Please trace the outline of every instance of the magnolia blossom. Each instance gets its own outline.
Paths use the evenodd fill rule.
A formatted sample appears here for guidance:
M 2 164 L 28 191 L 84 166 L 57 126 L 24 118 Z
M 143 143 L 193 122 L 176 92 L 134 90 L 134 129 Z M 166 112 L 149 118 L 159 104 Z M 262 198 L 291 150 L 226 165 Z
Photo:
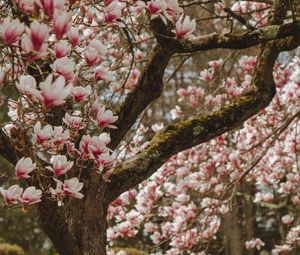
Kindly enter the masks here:
M 23 12 L 29 14 L 31 14 L 33 10 L 34 4 L 34 0 L 17 0 L 18 6 L 19 9 Z
M 22 93 L 27 95 L 31 95 L 31 91 L 34 90 L 36 90 L 36 82 L 35 78 L 30 75 L 21 75 L 19 79 L 19 83 L 16 83 L 16 88 Z
M 31 173 L 36 167 L 36 163 L 33 163 L 31 158 L 29 157 L 22 157 L 17 163 L 15 169 L 15 174 L 17 178 L 30 178 L 29 173 Z
M 165 0 L 165 2 L 167 6 L 165 10 L 164 9 L 164 14 L 169 20 L 173 20 L 171 19 L 175 18 L 183 12 L 183 10 L 179 5 L 178 1 L 176 0 Z
M 56 10 L 54 13 L 54 31 L 57 38 L 57 39 L 61 39 L 64 35 L 64 34 L 68 32 L 71 27 L 72 23 L 72 13 L 61 10 Z
M 117 128 L 116 126 L 112 125 L 111 124 L 115 122 L 118 118 L 118 116 L 114 116 L 112 111 L 110 110 L 105 110 L 105 107 L 102 107 L 98 110 L 97 117 L 96 121 L 99 127 L 102 128 L 108 127 L 111 128 Z
M 63 127 L 59 126 L 58 127 L 54 127 L 52 135 L 53 136 L 51 140 L 54 145 L 59 147 L 63 146 L 70 137 L 70 131 L 68 129 L 64 130 Z
M 35 20 L 31 23 L 30 28 L 31 29 L 26 29 L 27 38 L 28 42 L 30 45 L 31 51 L 34 51 L 39 52 L 43 46 L 44 49 L 45 47 L 44 42 L 48 39 L 49 35 L 49 30 L 47 25 L 40 23 L 37 21 Z
M 79 103 L 80 103 L 86 100 L 90 95 L 92 91 L 91 86 L 89 85 L 86 87 L 76 86 L 72 88 L 71 94 L 74 100 L 75 101 Z
M 47 16 L 52 17 L 54 12 L 55 8 L 62 8 L 64 5 L 64 0 L 35 0 L 36 4 L 42 9 Z
M 85 59 L 88 65 L 88 66 L 92 66 L 96 64 L 100 61 L 100 59 L 104 58 L 107 52 L 107 48 L 100 42 L 99 41 L 94 39 L 89 44 L 84 54 Z
M 19 40 L 19 38 L 24 31 L 25 29 L 25 25 L 18 19 L 11 20 L 10 17 L 6 17 L 3 22 L 0 26 L 1 35 L 4 42 L 4 43 L 9 44 L 11 44 Z
M 109 151 L 110 150 L 106 147 L 106 143 L 103 140 L 101 136 L 93 136 L 93 138 L 92 136 L 88 142 L 87 147 L 88 154 L 92 157 L 92 158 L 97 159 L 100 155 Z
M 74 177 L 74 178 L 62 182 L 59 180 L 55 179 L 56 183 L 56 189 L 52 189 L 52 194 L 56 196 L 61 200 L 66 196 L 82 199 L 84 196 L 83 194 L 79 192 L 82 188 L 83 187 L 83 183 L 79 182 L 78 178 Z
M 153 14 L 157 14 L 161 13 L 165 10 L 167 6 L 165 2 L 166 1 L 160 0 L 152 0 L 148 2 L 147 3 L 146 7 L 149 13 L 153 15 Z M 153 19 L 156 16 L 152 16 Z
M 30 24 L 30 29 L 26 28 L 26 34 L 22 36 L 21 46 L 25 53 L 29 54 L 29 56 L 27 56 L 27 60 L 31 62 L 44 57 L 47 55 L 47 50 L 48 46 L 45 42 L 48 38 L 49 37 L 49 33 L 47 25 L 39 23 L 39 22 L 35 20 Z
M 50 125 L 49 124 L 44 126 L 42 129 L 41 124 L 41 123 L 39 120 L 34 126 L 34 140 L 36 144 L 42 144 L 46 141 L 52 136 L 53 132 L 53 127 Z
M 36 4 L 41 8 L 42 8 L 44 12 L 47 16 L 52 17 L 54 12 L 54 1 L 56 0 L 35 0 Z
M 45 81 L 40 83 L 39 86 L 41 90 L 41 92 L 36 90 L 34 93 L 42 102 L 47 108 L 53 108 L 57 106 L 65 103 L 65 99 L 70 95 L 72 87 L 71 85 L 65 86 L 65 79 L 63 76 L 59 76 L 53 83 L 53 74 L 49 74 Z
M 67 34 L 69 40 L 73 47 L 74 46 L 75 46 L 79 44 L 80 38 L 79 29 L 77 28 L 71 27 L 68 33 Z
M 18 184 L 17 186 L 16 184 L 11 186 L 6 190 L 1 187 L 0 188 L 0 193 L 1 193 L 3 197 L 3 201 L 5 205 L 13 205 L 17 204 L 21 197 L 22 191 L 23 193 L 23 188 L 21 188 Z
M 292 250 L 292 247 L 289 245 L 286 244 L 282 245 L 275 245 L 275 247 L 272 251 L 272 255 L 276 255 L 287 254 Z
M 76 198 L 81 199 L 85 196 L 83 194 L 79 192 L 82 188 L 83 187 L 83 183 L 79 182 L 78 178 L 75 177 L 69 180 L 65 180 L 63 185 L 63 189 L 64 193 L 66 196 L 70 196 Z
M 46 168 L 54 173 L 55 176 L 60 176 L 64 174 L 71 169 L 74 163 L 75 162 L 69 161 L 68 161 L 66 156 L 64 155 L 55 155 L 57 156 L 52 156 L 51 159 L 52 167 L 49 166 L 47 167 Z
M 63 75 L 67 83 L 69 81 L 73 78 L 74 75 L 74 72 L 75 66 L 74 62 L 70 59 L 66 57 L 62 57 L 54 61 L 53 65 L 52 66 L 53 71 L 58 75 Z
M 122 10 L 124 6 L 124 4 L 123 4 L 118 1 L 112 1 L 106 8 L 105 6 L 104 15 L 104 21 L 107 23 L 115 22 L 116 20 L 120 18 L 122 14 Z
M 175 28 L 175 32 L 177 37 L 185 38 L 189 38 L 195 29 L 196 28 L 196 24 L 195 20 L 190 20 L 190 17 L 188 16 L 181 15 L 177 22 L 176 21 Z
M 79 149 L 82 154 L 83 158 L 87 159 L 90 158 L 97 159 L 101 154 L 106 153 L 110 150 L 105 146 L 110 143 L 111 139 L 108 133 L 102 133 L 101 135 L 92 137 L 89 135 L 85 135 L 83 136 L 79 145 Z
M 262 242 L 262 240 L 258 238 L 254 239 L 251 239 L 253 240 L 247 241 L 245 243 L 246 249 L 250 249 L 255 248 L 258 250 L 260 250 L 262 246 L 266 245 L 264 244 L 266 243 Z
M 67 40 L 62 40 L 60 41 L 54 45 L 54 49 L 56 58 L 61 58 L 69 55 L 71 47 L 68 42 Z
M 108 153 L 110 152 L 106 152 L 102 154 L 97 157 L 95 161 L 98 168 L 98 172 L 100 173 L 102 172 L 104 167 L 113 164 L 111 163 L 115 160 L 115 156 L 114 158 L 113 156 Z
M 63 122 L 71 129 L 78 130 L 83 128 L 82 123 L 83 119 L 81 117 L 77 116 L 72 116 L 68 113 L 66 113 L 64 119 L 63 117 Z
M 106 82 L 114 81 L 115 77 L 114 78 L 113 72 L 109 71 L 106 67 L 100 66 L 102 67 L 98 67 L 95 71 L 94 75 L 96 80 L 102 80 Z
M 30 205 L 28 204 L 32 204 L 39 203 L 41 201 L 42 191 L 43 190 L 37 189 L 33 186 L 30 186 L 24 191 L 20 199 L 21 203 L 25 206 Z
M 89 151 L 88 146 L 91 141 L 91 139 L 90 135 L 83 135 L 82 139 L 81 140 L 79 145 L 79 149 L 82 154 L 82 155 L 84 158 L 88 158 L 89 156 Z

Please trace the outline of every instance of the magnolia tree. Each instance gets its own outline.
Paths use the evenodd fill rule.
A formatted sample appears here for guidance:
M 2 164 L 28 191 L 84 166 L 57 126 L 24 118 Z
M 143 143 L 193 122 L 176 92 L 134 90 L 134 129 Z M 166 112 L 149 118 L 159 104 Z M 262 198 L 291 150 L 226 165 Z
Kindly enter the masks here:
M 3 174 L 9 184 L 0 189 L 5 207 L 26 211 L 35 205 L 42 228 L 52 242 L 59 254 L 116 254 L 110 247 L 123 244 L 142 248 L 152 254 L 226 254 L 247 254 L 256 254 L 254 250 L 264 249 L 275 254 L 296 254 L 300 231 L 298 208 L 300 204 L 299 181 L 299 139 L 300 59 L 288 54 L 289 59 L 278 58 L 279 52 L 295 50 L 300 43 L 297 1 L 288 0 L 240 1 L 202 1 L 178 2 L 173 0 L 132 1 L 54 0 L 13 0 L 0 2 L 0 62 L 1 103 L 11 119 L 2 124 L 0 134 L 0 155 L 14 166 L 14 171 Z M 151 105 L 158 97 L 161 102 L 177 102 L 165 107 L 171 111 L 164 120 L 169 125 L 154 125 L 151 130 L 146 126 L 151 120 Z M 207 64 L 200 63 L 196 54 L 211 50 L 206 56 Z M 281 233 L 272 239 L 267 234 L 277 230 Z M 200 72 L 194 69 L 195 64 L 204 68 Z M 247 212 L 239 213 L 239 207 L 246 208 Z M 168 93 L 171 87 L 176 89 L 176 93 Z M 143 117 L 148 111 L 148 123 Z M 167 80 L 164 73 L 172 74 Z M 238 54 L 222 54 L 231 51 Z M 180 72 L 182 79 L 175 78 Z

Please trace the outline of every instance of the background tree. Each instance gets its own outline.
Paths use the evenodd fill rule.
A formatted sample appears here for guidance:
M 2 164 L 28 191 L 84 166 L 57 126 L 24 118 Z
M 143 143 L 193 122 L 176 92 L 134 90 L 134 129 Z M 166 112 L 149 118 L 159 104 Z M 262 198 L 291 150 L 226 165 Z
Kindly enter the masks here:
M 11 120 L 4 123 L 1 130 L 0 155 L 15 166 L 15 173 L 6 173 L 12 186 L 1 189 L 4 206 L 20 208 L 26 213 L 31 204 L 36 204 L 42 227 L 60 254 L 106 254 L 107 239 L 112 243 L 120 238 L 137 236 L 138 240 L 155 243 L 147 248 L 152 254 L 215 253 L 242 254 L 247 239 L 246 249 L 261 248 L 265 244 L 259 239 L 250 239 L 260 233 L 271 234 L 268 250 L 286 236 L 286 242 L 272 250 L 274 254 L 297 251 L 298 226 L 291 224 L 296 221 L 290 213 L 290 199 L 297 205 L 299 198 L 297 188 L 299 176 L 298 166 L 299 64 L 297 57 L 287 67 L 276 61 L 280 52 L 294 49 L 300 44 L 297 1 L 282 0 L 249 2 L 211 1 L 182 2 L 168 1 L 132 2 L 108 1 L 19 0 L 15 1 L 1 1 L 1 65 L 2 105 L 9 109 L 8 114 Z M 156 99 L 168 109 L 174 93 L 169 93 L 176 88 L 179 100 L 187 100 L 186 115 L 178 106 L 171 111 L 173 119 L 179 118 L 155 134 L 147 134 L 141 123 L 153 120 L 149 111 L 151 105 Z M 196 65 L 201 59 L 196 53 L 225 48 L 219 53 L 223 59 L 215 58 L 195 78 Z M 196 21 L 183 14 L 184 7 L 193 15 L 194 6 L 207 10 L 209 14 L 197 19 L 197 31 Z M 276 214 L 270 217 L 263 209 L 256 210 L 254 203 L 262 204 Z M 257 54 L 257 57 L 244 56 L 245 52 L 228 51 L 255 47 L 246 52 Z M 267 220 L 277 219 L 282 217 L 283 224 L 267 224 Z M 137 204 L 134 211 L 129 203 L 135 196 Z M 277 228 L 282 229 L 278 238 L 273 234 Z M 137 190 L 130 190 L 149 177 Z M 181 80 L 171 81 L 175 75 L 181 75 Z M 107 233 L 107 217 L 112 220 Z M 148 118 L 142 118 L 148 109 Z M 238 219 L 240 224 L 231 224 Z M 171 74 L 166 80 L 164 74 Z M 287 168 L 280 172 L 283 165 Z

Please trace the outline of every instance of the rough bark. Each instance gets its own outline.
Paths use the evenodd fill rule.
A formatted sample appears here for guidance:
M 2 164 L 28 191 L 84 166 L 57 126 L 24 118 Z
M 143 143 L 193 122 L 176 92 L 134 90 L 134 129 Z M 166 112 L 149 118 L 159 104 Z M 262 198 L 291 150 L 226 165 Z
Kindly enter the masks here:
M 244 49 L 253 46 L 276 39 L 284 38 L 288 36 L 296 35 L 300 30 L 300 23 L 299 22 L 295 23 L 291 23 L 280 25 L 273 25 L 261 28 L 253 31 L 249 33 L 239 34 L 221 34 L 213 33 L 208 35 L 200 36 L 191 39 L 179 41 L 173 38 L 174 43 L 176 46 L 176 51 L 182 53 L 201 51 L 214 49 L 218 48 L 235 49 Z

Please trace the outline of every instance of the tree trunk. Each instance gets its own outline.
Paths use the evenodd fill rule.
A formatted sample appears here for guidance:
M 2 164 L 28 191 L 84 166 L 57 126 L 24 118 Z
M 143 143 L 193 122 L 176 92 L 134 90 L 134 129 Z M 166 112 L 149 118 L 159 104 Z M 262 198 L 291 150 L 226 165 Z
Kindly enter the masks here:
M 91 173 L 91 169 L 85 169 L 84 171 L 89 172 L 83 178 L 85 190 L 85 196 L 82 200 L 76 199 L 71 199 L 65 203 L 63 207 L 58 207 L 56 202 L 45 199 L 40 204 L 38 207 L 40 221 L 43 229 L 50 239 L 57 251 L 61 255 L 106 255 L 106 237 L 107 223 L 106 221 L 107 209 L 110 202 L 108 199 L 109 196 L 106 190 L 106 183 L 95 173 Z

